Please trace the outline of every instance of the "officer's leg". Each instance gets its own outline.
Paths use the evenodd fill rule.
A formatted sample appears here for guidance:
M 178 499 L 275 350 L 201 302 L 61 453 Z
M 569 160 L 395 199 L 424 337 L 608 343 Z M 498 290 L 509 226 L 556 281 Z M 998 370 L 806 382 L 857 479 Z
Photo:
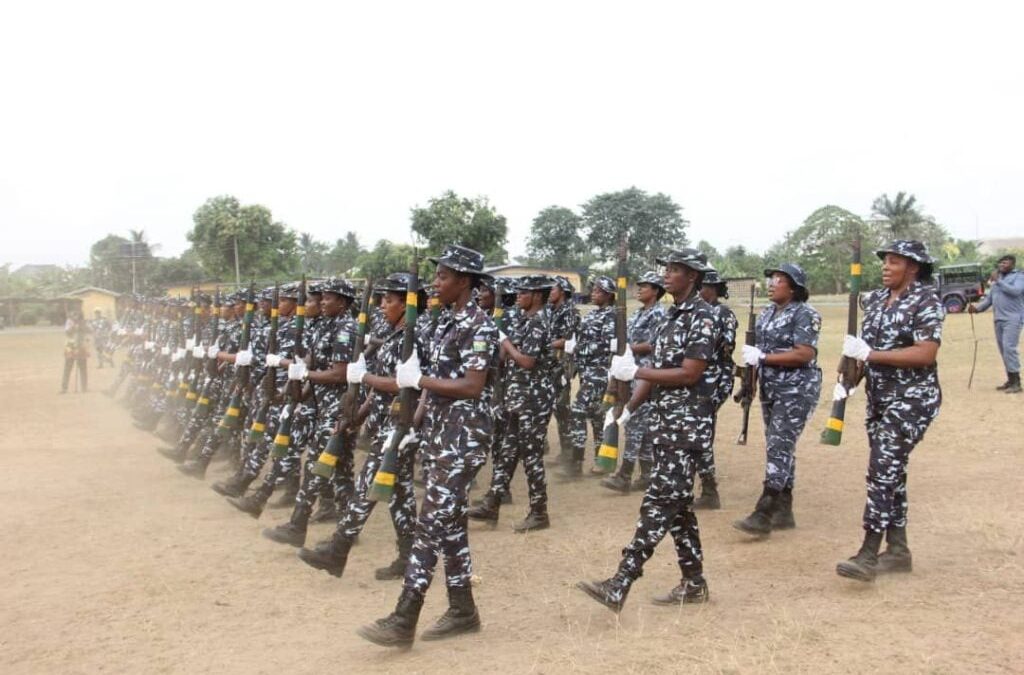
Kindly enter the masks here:
M 66 357 L 65 360 L 61 388 L 62 393 L 67 392 L 71 373 L 74 368 L 75 363 L 75 359 Z

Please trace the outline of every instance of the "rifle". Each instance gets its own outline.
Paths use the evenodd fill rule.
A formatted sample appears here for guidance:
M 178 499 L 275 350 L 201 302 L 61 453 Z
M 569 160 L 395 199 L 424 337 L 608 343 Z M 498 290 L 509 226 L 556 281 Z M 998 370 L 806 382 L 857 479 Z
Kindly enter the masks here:
M 493 406 L 498 409 L 501 409 L 504 399 L 504 371 L 502 359 L 499 357 L 496 361 L 494 369 L 495 376 L 492 391 L 492 396 Z M 501 303 L 501 296 L 497 296 L 492 317 L 493 321 L 500 332 L 504 332 L 506 323 L 504 306 Z
M 741 404 L 742 410 L 742 421 L 741 430 L 736 441 L 736 445 L 746 445 L 748 434 L 751 406 L 756 395 L 757 385 L 757 368 L 750 366 L 738 366 L 735 371 L 735 376 L 740 378 L 741 384 L 740 390 L 733 396 L 733 400 Z M 756 283 L 752 282 L 750 288 L 750 300 L 747 327 L 745 333 L 745 344 L 753 347 L 756 343 L 756 324 L 757 316 L 754 310 L 754 305 L 756 289 Z
M 359 386 L 349 384 L 343 396 L 340 412 L 340 423 L 329 439 L 325 448 L 319 456 L 312 470 L 314 474 L 324 478 L 330 478 L 344 447 L 345 434 L 350 432 L 348 427 L 353 426 L 358 415 L 359 403 Z M 368 329 L 368 316 L 373 303 L 372 280 L 367 279 L 358 316 L 356 338 L 353 347 L 353 361 L 358 360 L 363 353 Z
M 847 335 L 858 335 L 858 314 L 861 279 L 861 244 L 859 230 L 854 236 L 852 244 L 852 259 L 850 269 L 850 290 L 848 303 Z M 846 408 L 846 397 L 833 401 L 830 415 L 820 439 L 823 444 L 837 446 L 841 444 Z M 857 385 L 859 370 L 857 360 L 843 356 L 839 364 L 840 384 L 849 392 Z
M 263 394 L 261 405 L 250 428 L 248 439 L 249 445 L 257 443 L 265 430 L 270 408 L 277 393 L 276 384 L 276 368 L 268 367 L 261 384 Z M 279 308 L 279 284 L 275 283 L 271 304 L 271 313 L 267 354 L 276 353 L 278 346 Z
M 242 394 L 248 385 L 250 376 L 250 366 L 236 366 L 235 379 L 232 385 L 232 392 L 227 409 L 218 427 L 218 431 L 223 437 L 240 428 L 242 421 L 241 415 L 242 401 Z M 255 293 L 253 280 L 248 288 L 239 345 L 239 351 L 247 350 L 249 346 L 251 329 L 255 307 Z
M 285 393 L 288 401 L 282 413 L 280 422 L 275 435 L 272 457 L 276 459 L 283 458 L 287 453 L 290 446 L 290 437 L 293 416 L 302 398 L 303 382 L 289 379 L 285 383 Z M 306 350 L 303 341 L 304 337 L 306 292 L 306 278 L 303 274 L 298 297 L 296 311 L 293 321 L 295 328 L 295 345 L 292 360 L 296 362 L 305 358 Z
M 619 438 L 619 426 L 617 421 L 629 397 L 629 383 L 610 378 L 602 401 L 608 409 L 613 411 L 613 419 L 604 426 L 601 443 L 596 459 L 597 466 L 606 471 L 614 471 L 617 466 Z M 626 329 L 627 256 L 627 238 L 624 234 L 619 246 L 616 296 L 615 329 L 617 348 L 617 355 L 622 356 L 628 347 Z
M 381 464 L 367 493 L 367 498 L 372 501 L 388 501 L 393 493 L 398 469 L 398 454 L 402 441 L 412 425 L 414 410 L 417 399 L 416 391 L 411 388 L 402 388 L 395 400 L 396 404 L 392 408 L 392 414 L 396 419 L 396 424 L 388 440 L 387 447 L 382 459 Z M 415 345 L 415 330 L 418 312 L 418 297 L 417 290 L 419 286 L 418 268 L 419 264 L 418 253 L 414 252 L 413 260 L 410 269 L 409 284 L 407 288 L 405 318 L 401 362 L 407 361 L 412 355 Z
M 208 354 L 208 347 L 218 344 L 221 300 L 219 286 L 215 293 L 211 321 L 210 343 L 204 346 L 204 357 L 207 376 L 202 388 L 198 395 L 193 414 L 198 415 L 202 418 L 206 416 L 210 409 L 209 391 L 218 375 L 217 362 L 216 357 L 210 358 Z M 196 366 L 196 382 L 201 377 L 204 369 L 202 360 L 194 359 Z M 196 339 L 198 345 L 198 335 Z
M 180 386 L 185 392 L 186 407 L 193 408 L 199 396 L 199 389 L 201 369 L 201 362 L 193 357 L 192 349 L 187 349 L 185 356 L 184 379 Z M 194 307 L 193 312 L 193 330 L 192 343 L 193 347 L 199 343 L 200 335 L 201 307 L 197 300 L 198 293 L 194 291 L 193 296 Z

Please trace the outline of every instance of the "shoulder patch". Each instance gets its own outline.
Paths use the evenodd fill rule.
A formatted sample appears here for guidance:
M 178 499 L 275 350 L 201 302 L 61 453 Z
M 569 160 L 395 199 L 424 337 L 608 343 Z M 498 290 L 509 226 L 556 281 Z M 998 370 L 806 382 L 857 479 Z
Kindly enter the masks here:
M 347 344 L 351 341 L 351 337 L 348 331 L 342 331 L 337 334 L 336 338 L 336 342 L 342 344 Z

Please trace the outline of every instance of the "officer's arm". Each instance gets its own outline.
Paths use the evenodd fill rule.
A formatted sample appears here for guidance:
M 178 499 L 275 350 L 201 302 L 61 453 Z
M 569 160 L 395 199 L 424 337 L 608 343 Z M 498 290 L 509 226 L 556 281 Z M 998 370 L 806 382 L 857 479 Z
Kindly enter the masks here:
M 1006 276 L 994 282 L 992 285 L 997 286 L 1008 296 L 1016 298 L 1024 295 L 1024 274 L 1014 274 L 1012 280 L 1008 281 Z
M 653 347 L 650 342 L 638 342 L 630 345 L 632 351 L 634 355 L 643 356 L 652 353 Z
M 536 357 L 527 355 L 523 353 L 509 340 L 504 340 L 501 346 L 503 353 L 520 367 L 527 370 L 535 369 L 537 360 Z
M 627 407 L 631 413 L 636 411 L 648 398 L 652 389 L 652 384 L 647 380 L 637 380 L 631 397 L 627 404 Z
M 566 338 L 560 338 L 552 341 L 550 345 L 552 349 L 557 350 L 563 350 L 566 342 Z
M 800 367 L 806 365 L 812 361 L 815 357 L 816 352 L 814 348 L 808 345 L 796 344 L 793 349 L 782 352 L 767 354 L 765 359 L 764 364 L 769 366 L 784 367 Z
M 328 370 L 312 370 L 308 372 L 308 379 L 311 383 L 332 385 L 341 384 L 346 383 L 347 366 L 347 362 L 333 362 Z
M 912 345 L 904 348 L 881 351 L 871 351 L 868 356 L 867 362 L 880 365 L 884 365 L 901 368 L 923 368 L 935 365 L 939 343 L 930 340 L 916 342 Z
M 653 384 L 676 387 L 681 386 L 691 386 L 695 384 L 701 379 L 707 364 L 705 360 L 685 358 L 680 368 L 638 368 L 635 377 Z
M 443 397 L 458 399 L 471 399 L 480 398 L 487 381 L 487 369 L 483 370 L 467 370 L 465 377 L 454 379 L 422 377 L 420 381 L 421 389 L 433 392 Z
M 366 373 L 363 379 L 363 383 L 372 388 L 386 393 L 395 394 L 399 393 L 400 389 L 394 377 L 385 377 Z

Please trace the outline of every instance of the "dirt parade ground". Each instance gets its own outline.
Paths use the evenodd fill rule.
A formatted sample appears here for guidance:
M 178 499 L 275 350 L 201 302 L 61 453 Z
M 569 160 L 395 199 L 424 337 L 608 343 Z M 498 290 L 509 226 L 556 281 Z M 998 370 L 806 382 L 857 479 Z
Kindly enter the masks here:
M 724 509 L 699 514 L 711 600 L 707 605 L 661 608 L 649 600 L 679 582 L 671 541 L 660 546 L 618 617 L 572 587 L 580 579 L 610 577 L 634 526 L 640 494 L 616 495 L 590 480 L 569 484 L 549 480 L 551 529 L 523 536 L 512 533 L 511 523 L 526 514 L 525 484 L 520 470 L 497 529 L 470 525 L 482 632 L 391 652 L 357 638 L 355 628 L 392 611 L 400 582 L 375 582 L 372 569 L 393 559 L 393 532 L 385 508 L 374 513 L 340 580 L 301 564 L 294 549 L 264 540 L 259 531 L 287 519 L 286 509 L 269 509 L 258 522 L 240 513 L 208 487 L 227 472 L 226 463 L 213 464 L 205 482 L 186 478 L 155 450 L 161 441 L 135 428 L 126 408 L 102 394 L 115 372 L 91 369 L 90 393 L 58 396 L 63 334 L 43 329 L 0 332 L 0 402 L 3 479 L 0 483 L 0 673 L 32 673 L 617 672 L 1024 672 L 1024 398 L 993 390 L 1003 379 L 989 314 L 976 317 L 979 350 L 973 390 L 967 388 L 974 344 L 968 315 L 949 316 L 939 357 L 944 399 L 941 414 L 910 461 L 910 538 L 915 571 L 865 584 L 837 577 L 835 562 L 855 553 L 860 543 L 867 449 L 861 392 L 853 400 L 842 447 L 825 447 L 817 441 L 829 409 L 824 397 L 799 444 L 794 529 L 753 542 L 730 525 L 748 513 L 760 492 L 764 457 L 761 420 L 754 414 L 748 447 L 735 446 L 741 411 L 731 402 L 722 410 L 717 455 Z M 835 370 L 846 308 L 825 306 L 820 360 L 827 374 Z M 446 607 L 442 583 L 434 583 L 420 623 L 427 627 Z M 308 542 L 329 536 L 331 526 L 313 525 Z

